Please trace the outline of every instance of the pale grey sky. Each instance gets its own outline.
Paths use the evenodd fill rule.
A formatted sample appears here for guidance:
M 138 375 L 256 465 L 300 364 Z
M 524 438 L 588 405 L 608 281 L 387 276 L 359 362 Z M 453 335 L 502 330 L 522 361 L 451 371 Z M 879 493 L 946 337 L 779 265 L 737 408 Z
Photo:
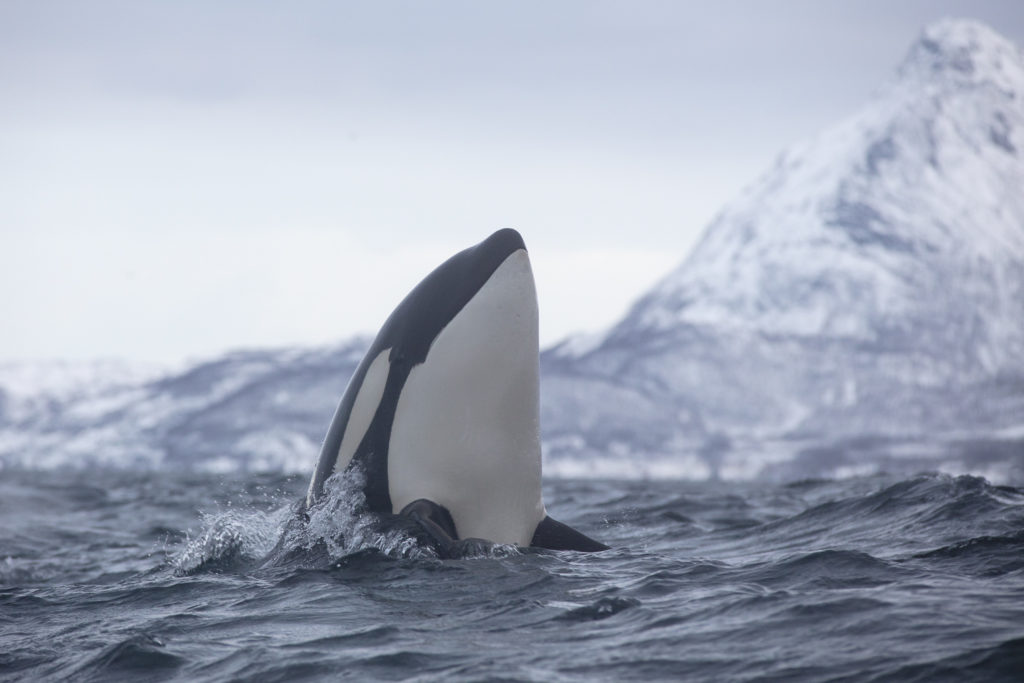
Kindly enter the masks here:
M 909 2 L 364 2 L 6 2 L 0 4 L 0 315 L 0 359 L 124 357 L 142 360 L 177 360 L 243 347 L 327 342 L 376 329 L 409 288 L 445 257 L 504 226 L 521 230 L 531 251 L 540 295 L 542 342 L 550 343 L 571 332 L 597 330 L 615 321 L 634 298 L 684 258 L 708 220 L 788 146 L 854 111 L 889 77 L 925 23 L 947 16 L 974 16 L 1024 45 L 1024 3 L 938 0 Z

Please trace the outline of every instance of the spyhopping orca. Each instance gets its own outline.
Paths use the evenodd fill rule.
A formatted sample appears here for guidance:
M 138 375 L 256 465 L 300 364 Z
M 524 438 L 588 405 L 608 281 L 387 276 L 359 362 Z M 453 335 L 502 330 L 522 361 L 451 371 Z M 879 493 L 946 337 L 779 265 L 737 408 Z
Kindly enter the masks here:
M 444 262 L 413 289 L 388 318 L 351 379 L 328 429 L 308 491 L 305 505 L 311 508 L 322 496 L 326 478 L 347 468 L 362 468 L 366 508 L 382 515 L 396 514 L 413 521 L 443 548 L 467 538 L 557 550 L 598 551 L 608 547 L 547 516 L 542 498 L 539 413 L 538 309 L 533 275 L 523 239 L 515 230 L 504 229 Z

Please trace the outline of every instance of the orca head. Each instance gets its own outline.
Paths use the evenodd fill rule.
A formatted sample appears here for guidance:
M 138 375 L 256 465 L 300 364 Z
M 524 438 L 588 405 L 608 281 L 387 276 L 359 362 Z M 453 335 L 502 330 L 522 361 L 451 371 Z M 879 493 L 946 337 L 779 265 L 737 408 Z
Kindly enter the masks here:
M 388 478 L 393 512 L 397 513 L 414 500 L 427 499 L 449 510 L 459 538 L 481 538 L 497 542 L 528 545 L 535 529 L 545 515 L 541 492 L 541 459 L 539 421 L 538 315 L 536 291 L 529 256 L 517 232 L 505 229 L 464 254 L 470 277 L 440 268 L 425 283 L 442 274 L 450 288 L 444 298 L 452 298 L 458 291 L 471 296 L 436 334 L 422 362 L 416 357 L 397 401 L 388 454 Z
M 387 319 L 346 389 L 326 438 L 307 494 L 307 506 L 315 502 L 327 477 L 355 462 L 364 468 L 367 505 L 373 511 L 396 513 L 411 501 L 425 497 L 450 511 L 460 537 L 478 537 L 499 542 L 528 544 L 535 528 L 545 515 L 540 490 L 538 342 L 537 298 L 529 257 L 520 234 L 506 228 L 444 262 L 414 288 Z
M 547 516 L 542 498 L 539 417 L 539 362 L 537 297 L 530 261 L 521 235 L 506 228 L 444 262 L 419 283 L 389 316 L 350 381 L 329 428 L 307 495 L 307 506 L 313 505 L 322 493 L 324 482 L 333 472 L 359 467 L 364 478 L 362 489 L 368 510 L 380 513 L 415 515 L 434 538 L 481 539 L 499 543 L 588 551 L 606 549 L 604 545 Z

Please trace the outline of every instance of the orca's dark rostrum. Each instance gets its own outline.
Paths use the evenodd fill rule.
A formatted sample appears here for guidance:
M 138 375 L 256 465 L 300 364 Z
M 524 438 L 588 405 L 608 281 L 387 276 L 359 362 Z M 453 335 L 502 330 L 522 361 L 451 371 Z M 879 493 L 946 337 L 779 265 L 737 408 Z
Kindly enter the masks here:
M 449 544 L 466 538 L 560 550 L 597 551 L 608 547 L 547 516 L 542 498 L 539 417 L 539 370 L 537 296 L 529 258 L 522 238 L 515 230 L 504 229 L 444 262 L 413 289 L 387 319 L 350 381 L 327 432 L 305 502 L 312 507 L 323 494 L 324 482 L 333 474 L 354 466 L 362 469 L 366 507 L 375 513 L 404 515 L 417 523 L 436 543 Z

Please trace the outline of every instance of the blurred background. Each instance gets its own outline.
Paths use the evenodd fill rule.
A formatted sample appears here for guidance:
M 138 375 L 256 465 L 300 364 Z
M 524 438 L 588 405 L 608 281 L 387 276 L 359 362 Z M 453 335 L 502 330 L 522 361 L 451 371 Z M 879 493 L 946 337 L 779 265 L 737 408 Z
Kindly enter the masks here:
M 578 331 L 599 331 L 621 317 L 631 302 L 686 257 L 708 222 L 787 147 L 851 112 L 887 80 L 925 24 L 947 15 L 979 18 L 1018 44 L 1024 43 L 1024 8 L 1014 1 L 801 2 L 348 2 L 45 2 L 6 0 L 0 7 L 0 283 L 0 360 L 114 358 L 163 363 L 205 357 L 234 348 L 326 343 L 375 330 L 406 291 L 441 260 L 501 227 L 516 227 L 530 247 L 539 289 L 543 346 Z
M 541 310 L 541 424 L 546 473 L 567 476 L 798 479 L 928 471 L 980 474 L 998 482 L 1024 480 L 1024 63 L 1024 4 L 1015 1 L 559 2 L 7 2 L 0 14 L 0 468 L 102 465 L 309 472 L 339 397 L 374 332 L 410 288 L 445 258 L 505 226 L 519 229 L 531 250 Z

